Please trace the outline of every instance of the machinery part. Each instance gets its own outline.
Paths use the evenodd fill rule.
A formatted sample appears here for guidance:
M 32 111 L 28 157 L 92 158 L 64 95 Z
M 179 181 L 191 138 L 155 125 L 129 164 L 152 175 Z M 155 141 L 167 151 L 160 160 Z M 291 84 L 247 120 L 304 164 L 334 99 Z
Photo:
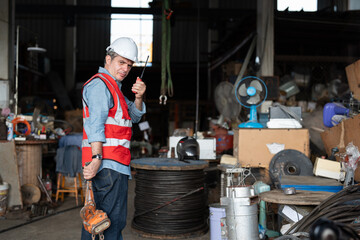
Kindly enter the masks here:
M 160 104 L 166 105 L 167 97 L 166 95 L 160 95 L 159 100 L 159 104 L 162 105 Z
M 86 190 L 85 206 L 82 208 L 80 212 L 80 216 L 83 220 L 83 224 L 86 231 L 87 231 L 94 236 L 100 234 L 98 235 L 102 235 L 103 231 L 110 227 L 111 222 L 107 215 L 104 211 L 100 210 L 96 210 L 96 205 L 94 199 L 92 187 L 92 183 L 91 181 L 87 181 Z
M 288 188 L 284 188 L 283 191 L 285 195 L 292 195 L 296 194 L 296 190 L 295 187 L 286 187 Z
M 119 55 L 130 60 L 134 62 L 138 62 L 138 49 L 136 44 L 133 40 L 133 39 L 126 37 L 123 37 L 116 39 L 111 45 L 106 48 L 106 51 L 108 51 L 112 50 Z
M 253 195 L 252 187 L 247 186 L 245 187 L 238 187 L 232 188 L 236 191 L 239 192 L 238 196 L 232 197 L 225 197 L 221 198 L 220 203 L 226 207 L 226 224 L 228 227 L 228 233 L 229 239 L 247 240 L 250 239 L 259 239 L 258 220 L 258 203 L 258 197 Z
M 278 182 L 282 175 L 309 176 L 313 176 L 313 165 L 310 159 L 305 155 L 299 151 L 292 149 L 286 149 L 277 153 L 272 159 L 269 165 L 269 170 L 271 178 L 274 184 Z
M 195 138 L 189 137 L 185 137 L 181 139 L 180 139 L 177 145 L 176 149 L 178 157 L 178 158 L 180 161 L 184 161 L 186 159 L 199 160 L 199 153 L 200 155 L 199 145 Z

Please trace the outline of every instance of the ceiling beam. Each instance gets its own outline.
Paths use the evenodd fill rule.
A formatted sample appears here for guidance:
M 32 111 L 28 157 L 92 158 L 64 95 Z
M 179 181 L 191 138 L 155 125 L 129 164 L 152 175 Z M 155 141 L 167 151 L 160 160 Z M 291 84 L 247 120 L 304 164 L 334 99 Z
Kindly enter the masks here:
M 21 14 L 90 14 L 94 15 L 99 14 L 146 14 L 161 15 L 161 8 L 124 8 L 120 7 L 100 6 L 86 6 L 54 5 L 50 5 L 16 4 L 16 13 Z M 229 18 L 242 16 L 244 14 L 255 13 L 255 9 L 215 9 L 201 8 L 200 13 L 201 17 L 225 17 Z M 197 16 L 197 8 L 174 8 L 174 14 L 181 16 Z

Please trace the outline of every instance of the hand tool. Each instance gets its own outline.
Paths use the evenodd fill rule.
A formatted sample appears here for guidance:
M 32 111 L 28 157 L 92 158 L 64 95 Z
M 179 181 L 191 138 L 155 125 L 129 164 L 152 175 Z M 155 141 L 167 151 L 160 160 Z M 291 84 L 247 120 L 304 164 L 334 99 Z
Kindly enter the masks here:
M 138 77 L 136 81 L 142 81 L 142 78 L 147 64 L 149 57 L 148 55 L 145 63 L 145 65 L 140 76 L 141 77 Z M 136 94 L 138 92 L 133 91 L 132 92 Z
M 84 207 L 82 208 L 80 212 L 80 216 L 83 220 L 83 223 L 85 230 L 92 234 L 94 240 L 95 235 L 99 234 L 100 239 L 103 239 L 103 231 L 105 231 L 110 226 L 111 222 L 107 215 L 104 211 L 100 210 L 96 210 L 96 204 L 95 204 L 93 192 L 92 187 L 92 182 L 91 180 L 87 180 L 86 191 L 86 195 Z M 90 164 L 91 163 L 87 161 L 86 166 Z

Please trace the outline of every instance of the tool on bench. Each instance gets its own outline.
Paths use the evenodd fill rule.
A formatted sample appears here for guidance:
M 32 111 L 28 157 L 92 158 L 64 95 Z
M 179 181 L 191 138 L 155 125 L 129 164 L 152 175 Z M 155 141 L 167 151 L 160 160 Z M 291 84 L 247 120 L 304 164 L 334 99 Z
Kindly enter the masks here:
M 104 211 L 100 210 L 96 210 L 96 204 L 95 204 L 93 192 L 92 187 L 92 182 L 91 180 L 87 180 L 86 187 L 86 194 L 84 207 L 82 208 L 80 212 L 80 216 L 83 220 L 83 223 L 85 230 L 92 234 L 92 239 L 94 239 L 97 234 L 101 240 L 105 239 L 104 238 L 103 232 L 110 226 L 111 222 L 107 215 Z M 86 162 L 86 166 L 90 164 L 90 162 Z
M 141 77 L 138 77 L 136 81 L 142 81 L 142 79 L 145 69 L 146 68 L 149 57 L 148 55 L 145 63 L 145 65 L 140 76 Z M 138 92 L 133 91 L 132 92 L 136 94 Z

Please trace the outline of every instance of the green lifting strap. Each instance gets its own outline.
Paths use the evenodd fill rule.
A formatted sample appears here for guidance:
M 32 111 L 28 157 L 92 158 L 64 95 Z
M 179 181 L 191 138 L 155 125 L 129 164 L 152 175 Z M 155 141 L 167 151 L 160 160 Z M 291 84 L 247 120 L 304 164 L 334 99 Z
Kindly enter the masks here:
M 161 96 L 166 96 L 167 93 L 169 96 L 173 96 L 173 85 L 171 76 L 170 65 L 170 56 L 171 38 L 170 15 L 172 15 L 166 11 L 169 11 L 169 0 L 164 0 L 162 6 L 162 44 L 161 67 L 161 88 L 160 92 Z M 168 16 L 167 18 L 167 14 L 169 14 Z

